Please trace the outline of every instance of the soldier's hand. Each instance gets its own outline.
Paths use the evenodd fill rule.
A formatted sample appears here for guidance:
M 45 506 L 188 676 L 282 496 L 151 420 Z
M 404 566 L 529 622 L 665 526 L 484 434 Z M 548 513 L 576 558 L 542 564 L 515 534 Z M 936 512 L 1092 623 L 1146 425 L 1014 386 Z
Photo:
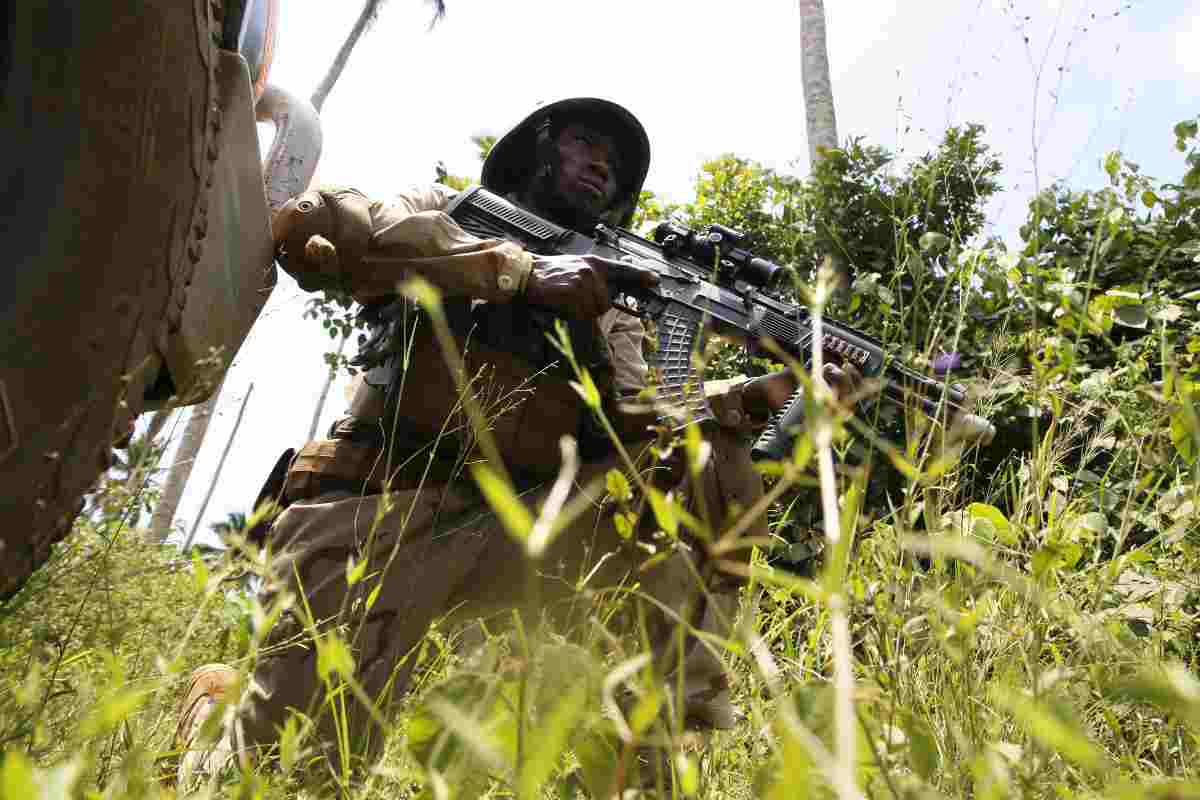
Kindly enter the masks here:
M 367 250 L 372 232 L 370 201 L 366 196 L 354 190 L 337 187 L 322 187 L 301 194 L 289 201 L 272 219 L 273 235 L 280 264 L 305 290 L 312 291 L 327 288 L 341 288 L 342 276 L 359 266 Z
M 652 271 L 627 263 L 594 255 L 535 256 L 532 270 L 526 285 L 526 298 L 531 304 L 557 310 L 569 316 L 592 320 L 611 308 L 611 291 L 617 288 L 635 289 L 652 287 L 659 283 L 659 276 Z
M 822 377 L 832 390 L 837 401 L 842 404 L 848 404 L 855 399 L 863 379 L 861 372 L 850 363 L 840 365 L 832 364 L 826 364 L 823 369 Z
M 752 401 L 758 407 L 765 406 L 772 413 L 782 410 L 793 395 L 799 384 L 792 372 L 786 369 L 755 379 L 747 384 L 744 391 L 751 393 Z M 854 398 L 862 381 L 862 374 L 853 366 L 848 364 L 844 365 L 826 364 L 823 369 L 822 377 L 825 383 L 829 385 L 839 403 L 846 403 Z

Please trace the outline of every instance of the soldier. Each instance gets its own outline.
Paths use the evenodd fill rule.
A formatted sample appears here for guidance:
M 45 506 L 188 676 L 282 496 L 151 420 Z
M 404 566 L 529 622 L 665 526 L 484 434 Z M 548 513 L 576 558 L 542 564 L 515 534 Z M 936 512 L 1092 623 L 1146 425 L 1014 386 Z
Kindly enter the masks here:
M 455 194 L 443 185 L 405 191 L 388 206 L 349 189 L 325 188 L 307 193 L 290 203 L 275 227 L 281 263 L 306 289 L 343 288 L 362 304 L 373 328 L 359 360 L 368 368 L 355 387 L 347 416 L 335 423 L 328 439 L 309 443 L 291 461 L 281 496 L 286 507 L 270 531 L 284 581 L 267 587 L 265 603 L 284 590 L 300 595 L 321 629 L 340 624 L 354 648 L 358 680 L 384 711 L 404 694 L 416 651 L 431 622 L 448 614 L 463 620 L 548 610 L 561 620 L 585 605 L 572 588 L 586 575 L 591 588 L 638 580 L 642 592 L 696 627 L 722 631 L 729 621 L 734 584 L 722 581 L 699 547 L 680 549 L 650 569 L 641 569 L 646 553 L 620 538 L 601 500 L 559 535 L 539 563 L 539 609 L 526 608 L 526 556 L 486 505 L 462 465 L 472 449 L 470 427 L 458 413 L 458 386 L 425 316 L 397 294 L 397 283 L 415 274 L 439 287 L 475 393 L 492 418 L 492 434 L 514 480 L 536 508 L 558 469 L 559 437 L 575 436 L 584 462 L 575 483 L 581 488 L 621 463 L 595 427 L 546 337 L 559 317 L 568 323 L 575 352 L 610 399 L 642 390 L 647 377 L 641 321 L 610 308 L 608 286 L 657 280 L 651 272 L 594 256 L 539 257 L 503 240 L 481 240 L 463 231 L 442 211 Z M 588 232 L 598 223 L 629 225 L 649 166 L 650 148 L 643 126 L 624 108 L 608 101 L 578 97 L 546 105 L 531 114 L 497 142 L 483 165 L 482 185 L 564 226 Z M 740 383 L 709 399 L 721 424 L 707 433 L 713 453 L 699 479 L 683 489 L 719 528 L 729 510 L 749 509 L 762 495 L 761 480 L 750 464 L 746 438 L 787 401 L 796 384 L 788 372 Z M 273 648 L 259 665 L 246 709 L 228 724 L 215 749 L 193 750 L 181 760 L 181 776 L 210 769 L 233 754 L 274 742 L 290 708 L 313 714 L 323 706 L 312 645 Z M 690 638 L 683 654 L 671 653 L 676 624 L 654 604 L 647 604 L 653 646 L 665 672 L 684 660 L 685 718 L 698 727 L 729 727 L 735 721 L 725 672 L 713 653 Z M 181 711 L 179 738 L 188 745 L 236 677 L 230 667 L 212 664 L 196 671 Z M 298 615 L 289 612 L 270 635 L 272 644 L 303 640 L 309 635 Z M 366 558 L 379 577 L 348 587 L 346 562 Z M 355 704 L 348 711 L 354 735 L 370 735 L 370 716 Z M 623 426 L 630 444 L 651 439 L 643 422 Z M 335 740 L 328 712 L 318 715 L 318 732 L 327 743 Z M 849 379 L 833 367 L 826 375 L 844 392 Z M 309 240 L 316 233 L 335 246 L 323 254 Z M 747 534 L 766 537 L 765 521 L 758 518 Z M 368 611 L 361 602 L 376 585 L 382 586 Z

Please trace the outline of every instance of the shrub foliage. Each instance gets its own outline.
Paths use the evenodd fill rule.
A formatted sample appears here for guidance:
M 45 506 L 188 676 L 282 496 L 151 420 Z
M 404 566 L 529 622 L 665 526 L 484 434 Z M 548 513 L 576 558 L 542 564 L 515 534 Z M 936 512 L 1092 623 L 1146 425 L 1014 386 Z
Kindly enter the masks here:
M 795 462 L 766 468 L 769 480 L 789 483 L 770 513 L 780 548 L 757 555 L 733 638 L 713 643 L 733 667 L 742 723 L 699 747 L 672 714 L 671 687 L 644 665 L 638 640 L 595 634 L 568 639 L 532 629 L 491 637 L 471 653 L 455 645 L 456 630 L 434 630 L 418 655 L 420 680 L 380 763 L 335 774 L 315 763 L 300 726 L 289 730 L 277 759 L 226 776 L 212 789 L 220 796 L 484 797 L 605 797 L 624 786 L 632 760 L 647 745 L 666 755 L 656 780 L 664 797 L 851 797 L 1200 797 L 1200 582 L 1198 469 L 1200 465 L 1200 148 L 1196 120 L 1174 128 L 1183 172 L 1176 182 L 1157 182 L 1116 152 L 1105 161 L 1109 185 L 1083 190 L 1056 184 L 1032 198 L 1024 225 L 1007 237 L 987 236 L 986 212 L 1001 170 L 980 126 L 950 129 L 935 150 L 908 163 L 860 139 L 827 154 L 810 177 L 797 180 L 731 154 L 702 165 L 691 202 L 677 207 L 645 193 L 637 226 L 675 215 L 694 225 L 716 222 L 745 230 L 759 253 L 794 268 L 802 301 L 827 255 L 846 267 L 852 280 L 824 310 L 878 337 L 895 356 L 964 384 L 1000 432 L 988 447 L 956 448 L 928 425 L 867 399 L 853 422 L 833 412 L 842 538 L 823 533 L 814 473 L 801 446 Z M 240 545 L 208 559 L 141 542 L 136 517 L 154 498 L 141 490 L 146 469 L 127 465 L 108 479 L 53 562 L 0 612 L 0 791 L 5 797 L 167 795 L 157 772 L 172 756 L 173 716 L 182 674 L 202 663 L 224 660 L 249 670 L 273 610 L 260 608 L 237 577 L 271 570 L 268 556 Z M 705 353 L 713 378 L 783 368 L 769 358 L 715 345 Z M 328 681 L 347 680 L 354 652 L 332 634 L 321 644 Z M 671 497 L 657 497 L 655 551 L 679 546 Z M 623 598 L 597 601 L 597 630 L 621 615 Z M 833 668 L 844 657 L 852 667 L 853 686 L 835 685 Z M 623 716 L 611 713 L 616 686 L 633 699 Z M 845 702 L 854 709 L 849 743 L 837 720 Z M 631 489 L 614 478 L 608 488 L 619 506 Z M 489 493 L 502 505 L 522 502 L 502 486 Z M 849 640 L 836 636 L 839 614 L 848 614 Z M 531 511 L 512 508 L 506 518 L 532 520 Z M 850 746 L 849 775 L 835 766 Z

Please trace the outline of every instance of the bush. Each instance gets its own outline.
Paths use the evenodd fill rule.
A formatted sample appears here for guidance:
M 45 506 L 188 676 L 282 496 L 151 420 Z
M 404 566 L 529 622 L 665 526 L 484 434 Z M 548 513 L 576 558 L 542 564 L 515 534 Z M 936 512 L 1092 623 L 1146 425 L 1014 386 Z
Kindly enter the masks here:
M 809 276 L 823 254 L 837 255 L 853 272 L 853 282 L 828 311 L 882 339 L 890 351 L 924 370 L 943 352 L 959 355 L 954 371 L 1002 428 L 996 443 L 976 451 L 945 448 L 934 432 L 890 409 L 864 406 L 859 416 L 892 439 L 854 442 L 854 424 L 826 408 L 812 425 L 831 425 L 843 468 L 835 489 L 842 526 L 821 522 L 814 471 L 803 458 L 767 470 L 791 486 L 771 518 L 781 526 L 800 521 L 830 545 L 810 580 L 770 566 L 757 554 L 734 637 L 714 643 L 736 671 L 735 696 L 747 718 L 700 749 L 671 712 L 673 687 L 642 664 L 642 643 L 612 636 L 607 625 L 628 611 L 627 592 L 595 598 L 593 628 L 577 641 L 520 628 L 511 636 L 486 635 L 478 654 L 465 661 L 455 649 L 456 631 L 434 630 L 418 655 L 422 678 L 408 706 L 393 721 L 385 759 L 329 788 L 290 744 L 275 765 L 232 776 L 216 790 L 224 797 L 343 793 L 353 797 L 556 797 L 601 796 L 626 775 L 644 744 L 657 745 L 678 796 L 733 798 L 852 795 L 850 784 L 872 797 L 1200 797 L 1200 584 L 1198 354 L 1200 350 L 1200 162 L 1195 121 L 1175 128 L 1186 171 L 1178 183 L 1156 183 L 1118 154 L 1106 161 L 1111 185 L 1084 192 L 1056 185 L 1032 200 L 1019 249 L 979 237 L 999 166 L 977 125 L 950 131 L 934 152 L 900 167 L 886 151 L 857 140 L 829 155 L 809 180 L 794 180 L 730 155 L 704 165 L 693 202 L 672 209 L 646 193 L 637 219 L 644 225 L 676 212 L 694 224 L 717 221 L 747 230 L 759 252 Z M 0 730 L 7 751 L 0 775 L 6 793 L 154 795 L 156 761 L 168 757 L 180 675 L 201 663 L 225 659 L 249 669 L 268 614 L 225 579 L 238 573 L 231 561 L 182 560 L 168 547 L 145 545 L 130 526 L 129 479 L 107 483 L 49 567 L 2 611 Z M 708 355 L 713 377 L 781 367 L 719 348 Z M 657 496 L 655 556 L 679 543 L 664 530 L 680 523 L 673 497 Z M 351 652 L 335 637 L 324 642 L 331 681 Z M 612 714 L 615 688 L 624 687 L 624 718 Z M 253 572 L 267 570 L 252 551 Z

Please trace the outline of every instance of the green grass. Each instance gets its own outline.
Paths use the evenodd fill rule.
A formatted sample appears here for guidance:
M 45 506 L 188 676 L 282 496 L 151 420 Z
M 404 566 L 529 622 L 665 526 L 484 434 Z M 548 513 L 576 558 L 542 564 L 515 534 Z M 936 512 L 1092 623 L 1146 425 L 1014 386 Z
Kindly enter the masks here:
M 962 497 L 971 457 L 935 479 L 911 481 L 900 506 L 890 511 L 862 510 L 847 527 L 856 539 L 841 576 L 829 557 L 812 583 L 761 565 L 744 593 L 736 636 L 719 645 L 737 677 L 734 696 L 745 719 L 735 728 L 700 741 L 664 712 L 671 687 L 643 669 L 632 672 L 627 685 L 639 698 L 634 745 L 654 744 L 674 756 L 677 796 L 736 798 L 836 795 L 837 703 L 852 701 L 852 784 L 867 797 L 988 797 L 1199 796 L 1200 683 L 1195 678 L 1200 591 L 1194 491 L 1181 491 L 1149 507 L 1132 497 L 1115 525 L 1092 512 L 1091 486 L 1074 479 L 1067 458 L 1086 442 L 1053 427 L 1038 454 L 1009 458 L 983 497 Z M 68 784 L 78 796 L 157 796 L 159 771 L 171 764 L 176 703 L 188 671 L 203 662 L 222 661 L 247 668 L 256 658 L 255 621 L 264 613 L 234 580 L 246 562 L 183 560 L 171 547 L 145 545 L 136 529 L 85 519 L 36 583 L 7 606 L 0 622 L 0 728 L 6 754 L 0 786 L 13 798 L 30 785 L 51 796 Z M 433 797 L 439 783 L 459 797 L 583 797 L 586 780 L 600 781 L 633 752 L 602 713 L 604 680 L 642 653 L 636 639 L 586 633 L 568 642 L 547 630 L 488 636 L 473 650 L 454 647 L 454 631 L 435 630 L 425 645 L 411 703 L 391 724 L 383 760 L 334 781 L 326 768 L 292 752 L 286 769 L 263 763 L 252 774 L 230 774 L 215 796 Z M 837 596 L 848 613 L 849 650 L 838 654 L 830 608 Z M 831 681 L 839 654 L 853 666 L 854 689 L 839 693 Z M 1160 524 L 1161 534 L 1131 546 L 1141 518 Z M 842 479 L 842 511 L 854 512 L 847 495 L 861 476 L 852 471 Z M 617 609 L 599 606 L 596 625 Z
M 863 275 L 858 302 L 837 309 L 895 343 L 952 331 L 964 350 L 981 354 L 970 387 L 992 415 L 1014 429 L 988 450 L 943 450 L 938 431 L 912 428 L 898 446 L 866 458 L 862 430 L 823 402 L 810 426 L 812 444 L 770 478 L 791 483 L 770 516 L 807 520 L 824 550 L 809 578 L 768 566 L 757 553 L 730 639 L 709 641 L 731 668 L 741 721 L 735 729 L 698 738 L 671 712 L 676 687 L 651 670 L 636 614 L 636 587 L 595 596 L 586 623 L 567 633 L 528 620 L 465 646 L 460 631 L 438 626 L 425 638 L 408 702 L 388 724 L 383 758 L 339 770 L 316 751 L 297 720 L 274 756 L 222 776 L 212 797 L 573 798 L 628 783 L 638 755 L 652 749 L 662 796 L 717 798 L 1200 798 L 1200 492 L 1197 474 L 1196 374 L 1200 369 L 1200 315 L 1176 272 L 1087 298 L 1101 266 L 1154 253 L 1164 265 L 1200 240 L 1171 241 L 1190 218 L 1178 215 L 1164 231 L 1112 197 L 1038 199 L 1030 226 L 1054 225 L 1054 233 L 1019 253 L 940 242 L 928 253 L 897 230 L 891 272 Z M 145 542 L 136 526 L 137 481 L 111 479 L 102 484 L 88 512 L 46 568 L 0 611 L 0 797 L 169 797 L 176 707 L 189 671 L 214 660 L 252 671 L 273 610 L 246 593 L 244 575 L 270 573 L 269 556 L 244 547 L 205 560 Z M 523 507 L 498 469 L 476 475 L 516 536 L 534 554 L 556 515 Z M 355 702 L 351 646 L 328 636 L 318 662 L 338 704 Z M 1116 308 L 1143 303 L 1153 319 L 1144 336 L 1119 343 L 1112 335 Z M 899 279 L 919 263 L 924 280 L 938 279 L 922 305 L 894 305 Z M 654 517 L 669 529 L 673 500 L 659 496 Z M 920 338 L 907 356 L 921 363 L 934 343 Z M 719 351 L 709 363 L 719 373 L 737 360 Z M 482 410 L 467 404 L 486 449 Z M 831 478 L 829 451 L 842 454 L 844 469 Z M 664 533 L 653 541 L 660 552 L 678 543 Z M 620 689 L 620 722 L 608 713 Z M 722 200 L 738 192 L 730 176 Z M 763 177 L 739 167 L 744 181 Z

